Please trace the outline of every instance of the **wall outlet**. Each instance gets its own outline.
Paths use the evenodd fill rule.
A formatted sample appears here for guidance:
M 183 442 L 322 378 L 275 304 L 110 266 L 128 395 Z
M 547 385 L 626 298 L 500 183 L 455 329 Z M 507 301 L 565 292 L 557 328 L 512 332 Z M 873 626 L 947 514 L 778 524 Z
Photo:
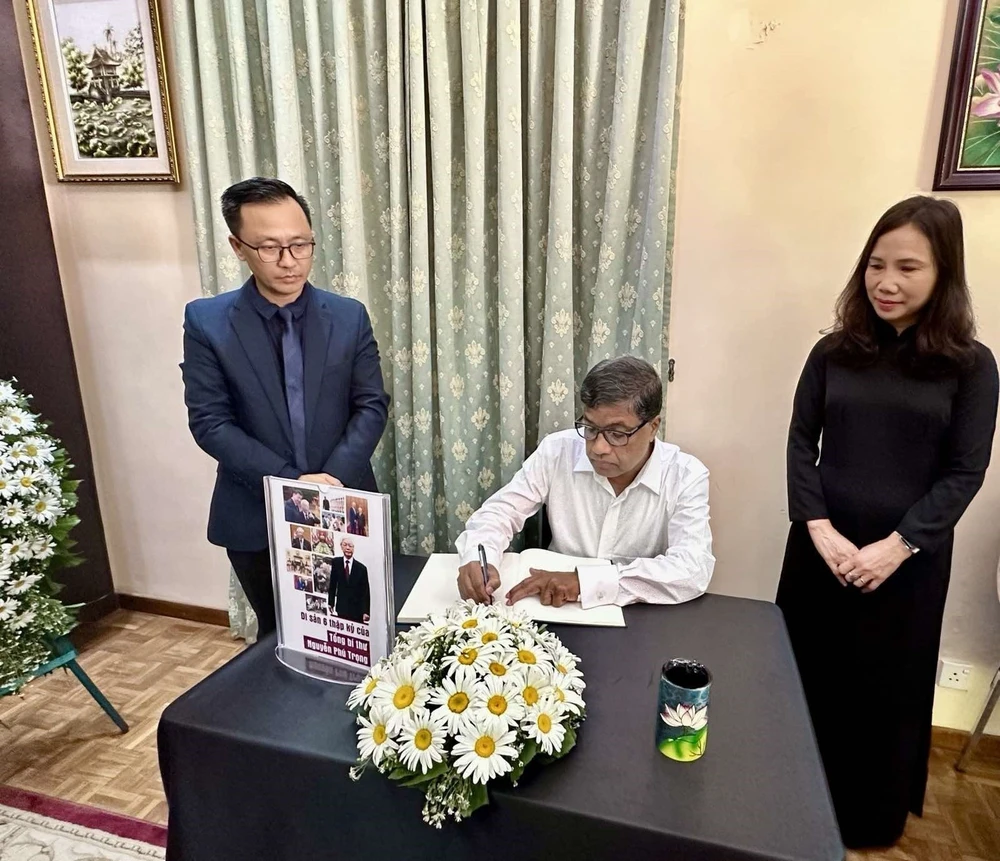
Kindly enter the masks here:
M 962 662 L 941 658 L 938 664 L 938 677 L 937 684 L 942 687 L 965 691 L 969 690 L 969 685 L 972 669 L 972 665 Z

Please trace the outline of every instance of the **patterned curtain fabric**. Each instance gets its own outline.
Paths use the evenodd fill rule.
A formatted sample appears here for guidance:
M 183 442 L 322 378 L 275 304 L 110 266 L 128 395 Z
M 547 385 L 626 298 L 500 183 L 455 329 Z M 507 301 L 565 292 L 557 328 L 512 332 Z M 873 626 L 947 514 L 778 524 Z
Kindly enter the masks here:
M 228 246 L 217 199 L 229 184 L 254 174 L 275 175 L 287 180 L 311 201 L 317 244 L 312 283 L 366 302 L 379 344 L 393 412 L 374 461 L 379 486 L 391 494 L 399 550 L 409 553 L 447 550 L 481 500 L 508 481 L 542 434 L 570 427 L 577 413 L 576 391 L 587 369 L 601 358 L 630 353 L 660 367 L 665 355 L 671 270 L 674 146 L 681 13 L 679 3 L 659 0 L 337 0 L 176 0 L 172 30 L 204 293 L 236 288 L 245 276 Z

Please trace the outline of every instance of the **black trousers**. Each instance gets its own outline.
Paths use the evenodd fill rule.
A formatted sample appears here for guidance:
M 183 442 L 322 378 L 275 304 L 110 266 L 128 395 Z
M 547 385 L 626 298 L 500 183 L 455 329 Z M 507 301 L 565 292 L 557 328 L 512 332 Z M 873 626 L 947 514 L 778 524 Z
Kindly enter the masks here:
M 230 561 L 250 604 L 257 616 L 259 624 L 258 635 L 260 639 L 276 629 L 275 604 L 272 581 L 270 554 L 268 549 L 257 551 L 246 551 L 226 550 Z

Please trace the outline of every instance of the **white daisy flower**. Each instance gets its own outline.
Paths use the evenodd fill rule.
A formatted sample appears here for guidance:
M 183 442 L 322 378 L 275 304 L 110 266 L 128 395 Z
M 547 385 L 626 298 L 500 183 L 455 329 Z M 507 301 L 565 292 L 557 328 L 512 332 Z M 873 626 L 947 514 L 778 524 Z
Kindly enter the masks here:
M 565 736 L 566 728 L 563 722 L 565 711 L 563 706 L 552 696 L 546 696 L 529 708 L 521 725 L 526 734 L 537 742 L 539 749 L 546 754 L 552 754 L 561 750 Z
M 23 496 L 27 496 L 32 494 L 38 490 L 40 483 L 40 476 L 32 470 L 28 469 L 21 469 L 16 472 L 13 477 L 15 488 L 15 492 Z
M 24 440 L 22 445 L 25 454 L 36 464 L 47 464 L 53 462 L 54 458 L 54 447 L 47 441 L 38 437 L 33 437 Z
M 28 560 L 32 558 L 30 546 L 25 540 L 13 540 L 0 545 L 0 558 L 8 562 L 14 562 L 22 560 Z
M 498 648 L 511 651 L 515 645 L 514 638 L 505 620 L 494 618 L 489 618 L 481 621 L 471 635 L 471 639 L 477 644 L 483 646 L 494 644 Z
M 372 709 L 368 717 L 359 716 L 358 721 L 361 727 L 357 732 L 359 752 L 363 760 L 370 759 L 378 767 L 386 755 L 398 749 L 398 745 L 391 736 L 388 726 L 388 721 L 390 714 L 386 708 L 377 707 Z
M 347 699 L 347 707 L 351 710 L 361 707 L 367 708 L 376 690 L 377 684 L 384 674 L 386 665 L 380 661 L 369 672 L 365 679 L 354 688 Z
M 554 698 L 564 706 L 567 711 L 579 714 L 583 711 L 585 704 L 579 692 L 572 687 L 563 682 L 562 675 L 556 672 L 550 672 L 549 680 Z
M 565 683 L 577 690 L 582 690 L 585 686 L 582 673 L 578 668 L 579 658 L 561 645 L 554 650 L 553 655 L 554 670 L 561 675 Z
M 0 380 L 0 405 L 7 405 L 15 402 L 17 398 L 16 392 L 11 382 Z
M 473 603 L 471 607 L 465 607 L 465 614 L 460 618 L 455 618 L 451 620 L 451 624 L 454 630 L 465 632 L 473 632 L 485 621 L 488 616 L 488 612 L 487 605 L 482 605 Z
M 516 726 L 524 715 L 524 705 L 519 693 L 517 684 L 511 679 L 490 675 L 477 688 L 477 696 L 473 703 L 472 718 L 477 726 L 493 726 L 500 730 L 512 726 Z
M 463 667 L 451 677 L 445 677 L 438 688 L 433 692 L 430 702 L 441 707 L 434 711 L 446 724 L 449 733 L 456 736 L 470 727 L 469 720 L 471 713 L 471 705 L 478 695 L 476 675 L 473 670 Z
M 15 500 L 6 502 L 3 506 L 0 506 L 0 524 L 11 526 L 17 526 L 23 523 L 25 519 L 23 507 L 19 501 Z
M 449 628 L 449 622 L 444 616 L 432 615 L 404 635 L 407 642 L 415 646 L 424 645 L 439 636 L 447 632 Z
M 3 557 L 0 557 L 0 586 L 8 580 L 9 580 L 12 573 L 11 563 Z
M 14 617 L 19 607 L 18 603 L 15 599 L 0 597 L 0 622 L 8 621 Z
M 411 771 L 423 774 L 432 768 L 434 764 L 444 759 L 444 745 L 447 739 L 447 735 L 444 724 L 425 710 L 415 712 L 410 721 L 405 725 L 399 738 L 399 754 L 402 764 Z
M 33 521 L 44 524 L 52 524 L 63 512 L 59 499 L 50 495 L 40 498 L 32 503 L 29 510 L 30 510 Z
M 22 575 L 12 580 L 6 585 L 5 590 L 9 595 L 18 595 L 23 594 L 30 590 L 34 585 L 42 579 L 42 575 L 36 574 L 32 575 Z
M 524 674 L 525 666 L 517 662 L 515 652 L 511 650 L 504 649 L 495 651 L 487 668 L 487 677 L 498 677 L 513 680 Z
M 443 664 L 449 675 L 453 675 L 465 666 L 480 673 L 486 672 L 496 650 L 488 646 L 480 648 L 472 646 L 464 646 L 459 642 L 453 647 L 452 652 L 444 657 Z
M 47 535 L 34 540 L 31 545 L 31 555 L 36 559 L 42 560 L 50 558 L 54 555 L 54 544 L 52 538 Z
M 14 494 L 16 490 L 15 484 L 12 476 L 8 476 L 3 468 L 3 464 L 0 464 L 0 500 L 6 500 L 11 498 Z
M 508 773 L 512 769 L 511 760 L 516 758 L 518 751 L 512 746 L 516 739 L 516 733 L 512 731 L 503 732 L 494 727 L 485 727 L 475 732 L 465 733 L 459 736 L 451 752 L 455 755 L 454 767 L 463 777 L 471 778 L 474 783 L 485 784 L 495 777 Z
M 15 630 L 19 630 L 25 628 L 35 619 L 36 615 L 35 610 L 27 610 L 18 616 L 10 623 L 10 627 Z
M 508 625 L 516 631 L 527 630 L 538 633 L 536 628 L 526 613 L 516 606 L 494 605 L 496 614 L 505 620 Z
M 525 670 L 531 667 L 537 667 L 547 671 L 551 670 L 551 657 L 547 651 L 537 643 L 522 640 L 516 647 L 515 656 L 516 662 L 524 667 Z
M 530 707 L 536 705 L 540 699 L 553 692 L 550 682 L 548 673 L 536 667 L 532 667 L 523 675 L 517 677 L 518 692 L 526 706 Z
M 430 695 L 431 691 L 427 684 L 425 666 L 415 666 L 411 658 L 406 658 L 388 667 L 383 677 L 378 680 L 372 699 L 373 706 L 383 706 L 389 710 L 388 725 L 391 734 L 395 735 L 406 721 L 411 718 L 414 711 L 424 708 Z
M 18 432 L 25 433 L 33 431 L 36 426 L 36 418 L 26 411 L 17 407 L 12 407 L 7 410 L 5 418 L 9 421 Z

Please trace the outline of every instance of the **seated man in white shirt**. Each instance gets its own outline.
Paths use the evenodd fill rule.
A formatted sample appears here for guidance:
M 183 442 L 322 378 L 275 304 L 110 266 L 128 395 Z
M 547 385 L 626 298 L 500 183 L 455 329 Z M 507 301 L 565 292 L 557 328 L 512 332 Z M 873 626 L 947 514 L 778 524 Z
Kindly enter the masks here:
M 706 592 L 714 569 L 709 512 L 709 472 L 699 460 L 656 438 L 662 403 L 662 384 L 654 368 L 643 360 L 627 356 L 601 362 L 589 371 L 580 388 L 584 414 L 573 429 L 547 435 L 509 483 L 494 494 L 470 518 L 455 544 L 460 555 L 458 586 L 460 596 L 489 604 L 500 587 L 499 560 L 527 519 L 545 505 L 552 534 L 550 549 L 565 555 L 611 561 L 559 572 L 531 569 L 531 575 L 508 592 L 508 605 L 533 594 L 554 607 L 579 600 L 584 609 L 605 604 L 625 605 L 637 602 L 672 604 L 690 600 Z M 488 585 L 484 583 L 477 551 L 482 544 L 488 561 Z

